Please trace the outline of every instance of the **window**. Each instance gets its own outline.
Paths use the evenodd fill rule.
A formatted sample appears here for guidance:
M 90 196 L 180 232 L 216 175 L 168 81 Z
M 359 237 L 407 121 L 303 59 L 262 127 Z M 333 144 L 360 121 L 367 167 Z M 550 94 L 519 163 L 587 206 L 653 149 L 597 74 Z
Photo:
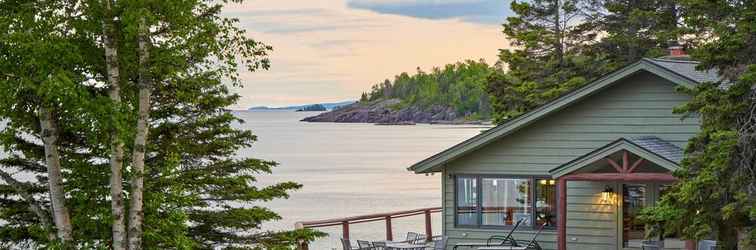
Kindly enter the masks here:
M 525 219 L 524 225 L 530 225 L 531 209 L 531 200 L 529 199 L 530 179 L 490 178 L 482 178 L 482 225 L 498 226 L 513 225 L 520 219 Z
M 556 225 L 557 212 L 556 201 L 557 200 L 556 193 L 556 181 L 552 179 L 537 179 L 536 182 L 535 198 L 536 214 L 535 220 L 537 226 L 545 225 L 547 227 L 555 227 Z
M 556 225 L 556 180 L 531 177 L 485 176 L 457 176 L 455 188 L 456 192 L 456 206 L 455 210 L 456 220 L 456 225 L 467 227 L 505 227 L 515 225 L 519 220 L 523 220 L 521 226 L 541 226 L 552 227 Z
M 478 210 L 478 191 L 477 178 L 461 177 L 457 179 L 457 197 L 457 205 L 456 213 L 458 225 L 478 225 L 477 215 Z

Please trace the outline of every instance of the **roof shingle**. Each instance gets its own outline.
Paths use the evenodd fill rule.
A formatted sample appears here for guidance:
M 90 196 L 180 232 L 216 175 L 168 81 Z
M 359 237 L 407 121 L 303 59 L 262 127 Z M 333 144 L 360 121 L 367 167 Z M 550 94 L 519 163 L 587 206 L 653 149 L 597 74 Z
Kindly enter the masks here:
M 640 137 L 627 138 L 625 139 L 639 146 L 664 158 L 678 164 L 682 161 L 683 157 L 683 150 L 679 147 L 671 143 L 654 136 L 644 136 Z

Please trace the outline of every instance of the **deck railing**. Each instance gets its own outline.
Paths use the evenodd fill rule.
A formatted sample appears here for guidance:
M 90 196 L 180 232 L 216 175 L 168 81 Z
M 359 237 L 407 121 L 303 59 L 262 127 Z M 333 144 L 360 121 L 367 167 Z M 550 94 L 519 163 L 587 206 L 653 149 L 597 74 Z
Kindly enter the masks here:
M 386 240 L 393 241 L 392 223 L 392 219 L 421 215 L 425 215 L 425 234 L 428 240 L 430 240 L 433 234 L 432 233 L 431 214 L 440 212 L 442 207 L 432 207 L 430 208 L 426 208 L 402 211 L 363 215 L 350 217 L 322 220 L 297 222 L 295 225 L 295 229 L 328 227 L 341 225 L 342 229 L 342 238 L 349 239 L 349 225 L 379 221 L 385 221 L 386 229 Z M 299 250 L 307 250 L 309 246 L 305 243 L 303 243 L 299 245 Z

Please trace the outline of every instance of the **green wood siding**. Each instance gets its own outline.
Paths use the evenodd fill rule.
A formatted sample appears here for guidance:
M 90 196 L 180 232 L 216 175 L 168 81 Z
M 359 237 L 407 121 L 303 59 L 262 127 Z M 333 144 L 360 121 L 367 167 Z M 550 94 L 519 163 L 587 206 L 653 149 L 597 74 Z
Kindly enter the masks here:
M 448 178 L 452 174 L 548 175 L 549 170 L 603 146 L 621 137 L 652 135 L 682 147 L 699 130 L 698 119 L 692 117 L 681 121 L 681 116 L 673 113 L 673 108 L 687 101 L 690 97 L 675 90 L 676 85 L 664 79 L 648 73 L 640 73 L 621 81 L 614 86 L 596 93 L 592 96 L 557 113 L 534 123 L 527 127 L 446 164 L 443 174 L 444 233 L 450 237 L 450 243 L 485 240 L 492 234 L 505 234 L 508 230 L 495 230 L 455 228 L 453 215 L 454 201 L 454 179 Z M 596 202 L 596 197 L 606 184 L 569 183 L 568 204 L 568 249 L 601 249 L 614 248 L 617 243 L 616 211 Z M 538 238 L 545 249 L 556 249 L 556 231 L 547 231 Z M 521 229 L 514 237 L 523 240 L 528 240 L 533 237 Z

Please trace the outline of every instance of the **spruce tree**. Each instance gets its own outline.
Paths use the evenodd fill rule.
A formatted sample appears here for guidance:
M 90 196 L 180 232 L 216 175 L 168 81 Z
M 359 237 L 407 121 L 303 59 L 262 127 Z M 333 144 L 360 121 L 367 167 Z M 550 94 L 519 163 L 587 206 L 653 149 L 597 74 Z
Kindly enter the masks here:
M 646 221 L 662 224 L 667 233 L 678 233 L 687 239 L 703 239 L 712 238 L 718 240 L 718 249 L 752 249 L 756 244 L 756 206 L 756 108 L 756 44 L 756 3 L 749 1 L 711 1 L 687 0 L 681 2 L 681 12 L 685 25 L 681 30 L 693 50 L 693 58 L 701 61 L 700 70 L 716 70 L 722 77 L 721 81 L 702 84 L 687 92 L 694 96 L 693 100 L 676 111 L 701 116 L 701 131 L 689 142 L 681 168 L 674 174 L 680 179 L 662 199 L 658 206 L 644 211 Z

